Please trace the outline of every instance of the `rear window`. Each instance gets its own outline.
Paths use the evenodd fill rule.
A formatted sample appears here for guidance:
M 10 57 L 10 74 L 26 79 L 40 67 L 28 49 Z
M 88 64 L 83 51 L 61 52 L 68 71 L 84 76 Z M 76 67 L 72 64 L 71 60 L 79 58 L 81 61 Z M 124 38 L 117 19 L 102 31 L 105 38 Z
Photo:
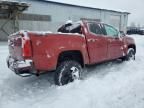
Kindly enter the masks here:
M 80 23 L 72 23 L 74 24 L 69 23 L 67 24 L 66 24 L 62 26 L 58 29 L 58 32 L 67 33 L 77 33 L 82 34 L 81 27 Z

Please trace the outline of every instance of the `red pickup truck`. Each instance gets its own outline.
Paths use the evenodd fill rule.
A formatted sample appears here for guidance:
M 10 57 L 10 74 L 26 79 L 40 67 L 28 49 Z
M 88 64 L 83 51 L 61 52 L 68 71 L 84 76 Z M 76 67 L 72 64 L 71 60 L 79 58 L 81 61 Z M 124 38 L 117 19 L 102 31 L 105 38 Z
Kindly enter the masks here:
M 126 36 L 110 25 L 99 22 L 93 21 L 82 20 L 82 21 L 71 23 L 70 22 L 65 24 L 59 28 L 57 33 L 47 32 L 20 31 L 16 33 L 9 36 L 8 41 L 9 51 L 9 55 L 7 59 L 7 64 L 9 68 L 17 74 L 23 76 L 33 74 L 37 75 L 41 74 L 45 72 L 53 71 L 55 72 L 54 79 L 56 85 L 64 85 L 77 79 L 81 77 L 82 68 L 86 65 L 94 64 L 106 61 L 117 59 L 127 60 L 131 59 L 135 59 L 136 50 L 136 46 L 134 40 L 130 37 Z

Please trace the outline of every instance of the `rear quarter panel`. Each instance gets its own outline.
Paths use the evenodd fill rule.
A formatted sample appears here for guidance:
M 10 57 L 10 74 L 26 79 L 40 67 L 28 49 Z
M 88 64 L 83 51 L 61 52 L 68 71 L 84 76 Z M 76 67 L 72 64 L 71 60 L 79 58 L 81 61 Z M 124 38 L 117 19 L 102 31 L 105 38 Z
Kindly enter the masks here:
M 84 36 L 80 35 L 68 34 L 47 34 L 43 35 L 31 33 L 29 33 L 30 39 L 31 37 L 32 45 L 33 59 L 36 70 L 41 70 L 39 71 L 47 70 L 52 71 L 50 70 L 55 70 L 57 65 L 58 57 L 61 52 L 66 51 L 77 50 L 81 52 L 83 56 L 85 64 L 86 63 L 88 62 L 87 50 L 86 49 L 86 44 Z

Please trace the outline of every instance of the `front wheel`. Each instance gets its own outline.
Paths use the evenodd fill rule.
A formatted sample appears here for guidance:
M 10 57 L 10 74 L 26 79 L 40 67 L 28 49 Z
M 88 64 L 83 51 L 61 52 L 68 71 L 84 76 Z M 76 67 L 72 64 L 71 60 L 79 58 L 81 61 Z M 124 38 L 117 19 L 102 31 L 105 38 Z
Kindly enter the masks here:
M 135 50 L 133 48 L 129 48 L 127 52 L 127 54 L 123 59 L 127 61 L 131 60 L 135 60 Z
M 80 79 L 82 70 L 82 68 L 80 64 L 77 62 L 72 60 L 70 61 L 65 61 L 60 64 L 57 69 L 55 73 L 55 77 L 54 78 L 56 86 L 57 85 L 61 86 L 69 83 L 74 81 L 75 80 Z

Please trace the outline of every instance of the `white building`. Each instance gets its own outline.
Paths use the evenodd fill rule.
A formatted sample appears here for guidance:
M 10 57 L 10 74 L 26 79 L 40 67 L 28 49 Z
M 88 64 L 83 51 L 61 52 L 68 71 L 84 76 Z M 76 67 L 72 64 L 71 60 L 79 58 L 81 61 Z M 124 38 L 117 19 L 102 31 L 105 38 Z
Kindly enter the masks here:
M 15 19 L 15 27 L 13 27 L 13 21 L 9 21 L 9 23 L 5 24 L 3 28 L 5 30 L 1 30 L 0 28 L 0 40 L 5 40 L 7 39 L 7 35 L 18 30 L 29 30 L 36 31 L 34 30 L 43 31 L 51 31 L 55 32 L 59 26 L 65 22 L 65 21 L 71 19 L 69 20 L 77 21 L 83 18 L 88 19 L 101 21 L 112 25 L 119 29 L 119 30 L 126 31 L 127 24 L 128 20 L 128 12 L 123 12 L 112 10 L 103 9 L 92 7 L 75 5 L 57 2 L 50 1 L 46 0 L 16 0 L 20 2 L 25 2 L 29 4 L 29 6 L 27 10 L 20 14 L 17 14 L 17 16 Z M 6 18 L 2 17 L 2 14 L 0 17 L 0 26 L 3 25 L 4 20 L 8 20 Z M 6 31 L 7 33 L 3 32 Z

